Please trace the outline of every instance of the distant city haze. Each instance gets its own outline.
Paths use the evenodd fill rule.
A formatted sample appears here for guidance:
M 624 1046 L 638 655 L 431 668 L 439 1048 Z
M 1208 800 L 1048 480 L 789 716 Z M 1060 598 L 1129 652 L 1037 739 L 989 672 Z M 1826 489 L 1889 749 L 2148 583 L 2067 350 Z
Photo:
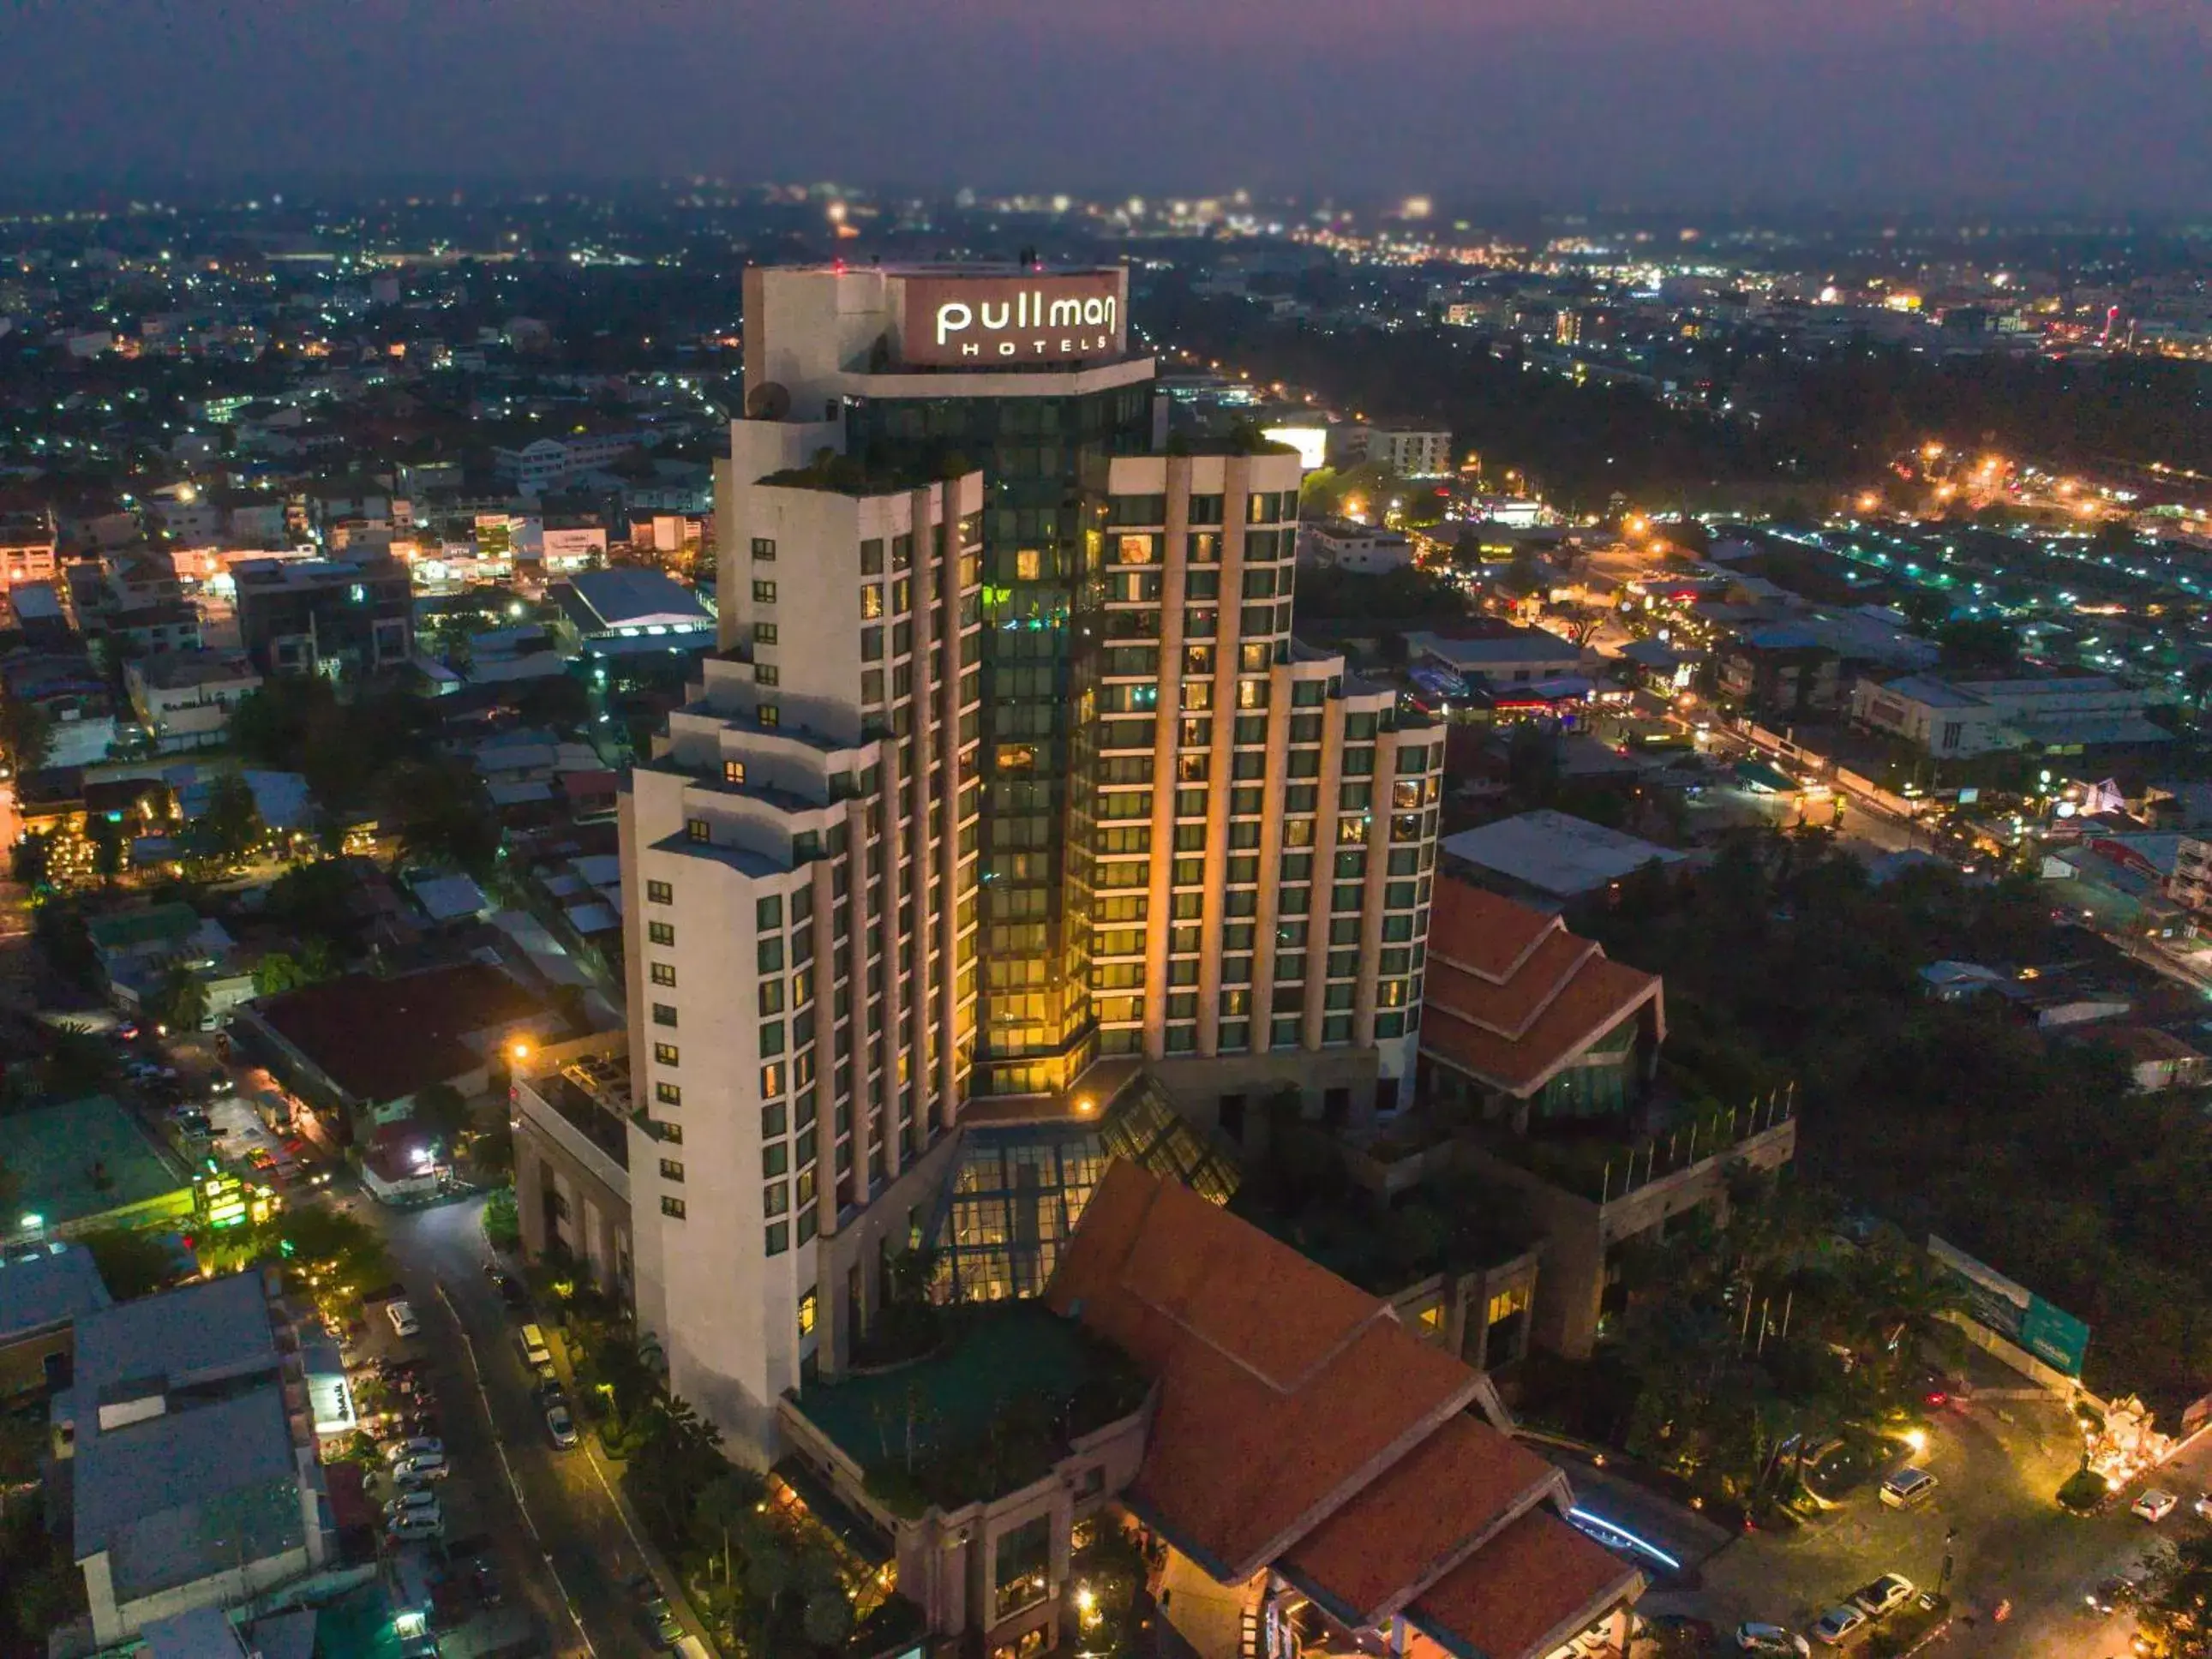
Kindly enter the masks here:
M 0 100 L 9 112 L 0 178 L 348 175 L 605 179 L 687 174 L 1090 192 L 1429 191 L 1443 198 L 1718 208 L 1808 205 L 2197 210 L 2212 206 L 2212 7 L 2201 0 L 9 0 L 0 9 Z

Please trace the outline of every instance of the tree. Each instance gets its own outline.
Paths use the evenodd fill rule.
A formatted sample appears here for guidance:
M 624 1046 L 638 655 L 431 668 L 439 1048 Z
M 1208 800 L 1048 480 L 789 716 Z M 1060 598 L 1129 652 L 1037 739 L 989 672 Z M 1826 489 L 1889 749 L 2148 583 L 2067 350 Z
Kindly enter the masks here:
M 692 1513 L 696 1524 L 720 1540 L 723 1583 L 734 1583 L 732 1563 L 732 1537 L 741 1534 L 755 1513 L 765 1490 L 758 1477 L 731 1468 L 709 1480 L 694 1499 Z
M 337 970 L 328 943 L 319 938 L 307 938 L 298 955 L 276 951 L 264 955 L 254 967 L 253 976 L 257 996 L 270 997 L 334 977 Z
M 210 1006 L 207 988 L 198 973 L 188 964 L 179 963 L 170 965 L 163 973 L 146 1010 L 160 1025 L 171 1032 L 197 1032 L 204 1026 Z
M 592 714 L 589 696 L 582 683 L 565 673 L 527 680 L 517 701 L 517 710 L 522 720 L 529 725 L 548 726 L 566 733 L 582 726 Z
M 9 875 L 14 883 L 35 890 L 46 885 L 50 873 L 52 832 L 46 830 L 26 831 L 9 850 Z
M 52 751 L 52 721 L 43 708 L 29 701 L 0 695 L 0 758 L 16 777 L 40 769 Z
M 123 871 L 127 859 L 128 840 L 123 823 L 102 811 L 88 814 L 85 825 L 85 836 L 93 848 L 93 869 L 104 884 L 112 884 Z
M 193 848 L 204 858 L 226 866 L 237 864 L 261 841 L 264 830 L 252 787 L 243 775 L 234 772 L 220 773 L 211 782 L 207 806 L 191 830 Z
M 465 1097 L 450 1084 L 439 1081 L 416 1092 L 412 1100 L 411 1120 L 422 1127 L 451 1158 L 473 1127 L 473 1117 Z
M 2184 1534 L 2153 1569 L 2139 1612 L 2139 1627 L 2151 1659 L 2206 1659 L 2212 1655 L 2212 1534 L 2199 1531 Z
M 84 918 L 76 903 L 49 900 L 38 907 L 33 920 L 33 937 L 50 969 L 61 978 L 82 989 L 98 990 L 101 977 L 98 955 L 92 944 Z
M 463 763 L 448 757 L 406 764 L 392 778 L 386 792 L 392 817 L 397 821 L 402 852 L 410 860 L 455 865 L 473 875 L 488 875 L 501 847 L 498 819 L 475 774 Z
M 115 1301 L 128 1301 L 163 1290 L 177 1281 L 178 1264 L 171 1248 L 155 1233 L 119 1227 L 99 1230 L 81 1239 L 91 1253 L 103 1284 Z
M 2007 669 L 2018 661 L 2019 641 L 2010 624 L 2000 619 L 1961 618 L 1947 623 L 1938 630 L 1937 638 L 1942 652 L 1942 666 L 1951 669 Z

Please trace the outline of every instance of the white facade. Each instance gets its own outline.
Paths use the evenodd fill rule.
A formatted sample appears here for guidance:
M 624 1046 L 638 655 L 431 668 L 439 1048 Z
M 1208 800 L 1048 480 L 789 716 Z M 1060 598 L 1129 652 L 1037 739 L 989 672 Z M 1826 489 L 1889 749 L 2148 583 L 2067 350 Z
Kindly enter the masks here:
M 2008 679 L 1955 680 L 1931 675 L 1913 675 L 1884 683 L 1861 679 L 1851 694 L 1853 720 L 1912 743 L 1937 758 L 1966 757 L 2021 749 L 2034 742 L 2051 748 L 2169 741 L 2170 735 L 2142 718 L 2148 700 L 2141 690 L 2096 675 Z
M 1300 531 L 1300 557 L 1308 563 L 1365 574 L 1379 574 L 1407 567 L 1414 560 L 1412 544 L 1407 535 L 1389 529 L 1338 522 L 1304 526 Z
M 971 543 L 982 500 L 981 476 L 865 496 L 815 484 L 756 483 L 819 447 L 808 429 L 744 421 L 732 433 L 738 467 L 723 531 L 750 576 L 723 599 L 725 652 L 704 662 L 705 678 L 652 761 L 635 769 L 621 812 L 634 1092 L 651 1125 L 630 1130 L 637 1316 L 662 1341 L 675 1389 L 755 1451 L 774 1443 L 773 1409 L 848 1296 L 831 1237 L 887 1195 L 951 1126 L 967 1081 L 974 998 L 976 671 L 955 667 L 973 657 L 979 573 Z
M 1407 427 L 1375 427 L 1369 428 L 1366 441 L 1366 459 L 1407 478 L 1443 477 L 1452 472 L 1451 435 L 1448 430 Z

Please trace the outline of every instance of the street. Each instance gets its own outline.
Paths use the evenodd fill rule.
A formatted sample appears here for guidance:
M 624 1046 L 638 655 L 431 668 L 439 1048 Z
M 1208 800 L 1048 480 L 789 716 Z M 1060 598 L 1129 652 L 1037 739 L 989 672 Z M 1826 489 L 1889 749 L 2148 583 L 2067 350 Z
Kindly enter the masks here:
M 652 1650 L 647 1632 L 625 1584 L 648 1565 L 614 1494 L 615 1473 L 605 1465 L 590 1434 L 572 1451 L 553 1448 L 516 1340 L 522 1318 L 503 1306 L 483 1270 L 492 1255 L 483 1236 L 481 1197 L 404 1211 L 376 1204 L 341 1173 L 331 1188 L 331 1201 L 380 1231 L 423 1331 L 420 1337 L 400 1344 L 370 1310 L 372 1351 L 427 1358 L 439 1401 L 440 1434 L 457 1469 L 483 1496 L 493 1553 L 511 1595 L 526 1598 L 562 1659 L 643 1655 Z M 277 1143 L 240 1096 L 221 1101 L 211 1113 L 228 1156 L 241 1158 L 258 1146 L 276 1152 Z

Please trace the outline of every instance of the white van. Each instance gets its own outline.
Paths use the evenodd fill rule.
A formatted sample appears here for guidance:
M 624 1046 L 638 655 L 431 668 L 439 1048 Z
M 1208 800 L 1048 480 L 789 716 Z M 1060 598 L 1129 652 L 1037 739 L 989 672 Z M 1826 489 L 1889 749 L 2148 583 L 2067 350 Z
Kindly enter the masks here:
M 551 1364 L 551 1355 L 541 1329 L 536 1323 L 526 1323 L 520 1328 L 520 1340 L 522 1352 L 527 1364 L 534 1368 Z
M 1884 1480 L 1880 1489 L 1881 1501 L 1886 1505 L 1902 1509 L 1913 1507 L 1933 1497 L 1938 1485 L 1938 1478 L 1924 1468 L 1908 1468 L 1899 1471 Z
M 403 1339 L 413 1338 L 421 1333 L 420 1324 L 408 1301 L 402 1299 L 386 1304 L 386 1313 L 397 1336 Z

